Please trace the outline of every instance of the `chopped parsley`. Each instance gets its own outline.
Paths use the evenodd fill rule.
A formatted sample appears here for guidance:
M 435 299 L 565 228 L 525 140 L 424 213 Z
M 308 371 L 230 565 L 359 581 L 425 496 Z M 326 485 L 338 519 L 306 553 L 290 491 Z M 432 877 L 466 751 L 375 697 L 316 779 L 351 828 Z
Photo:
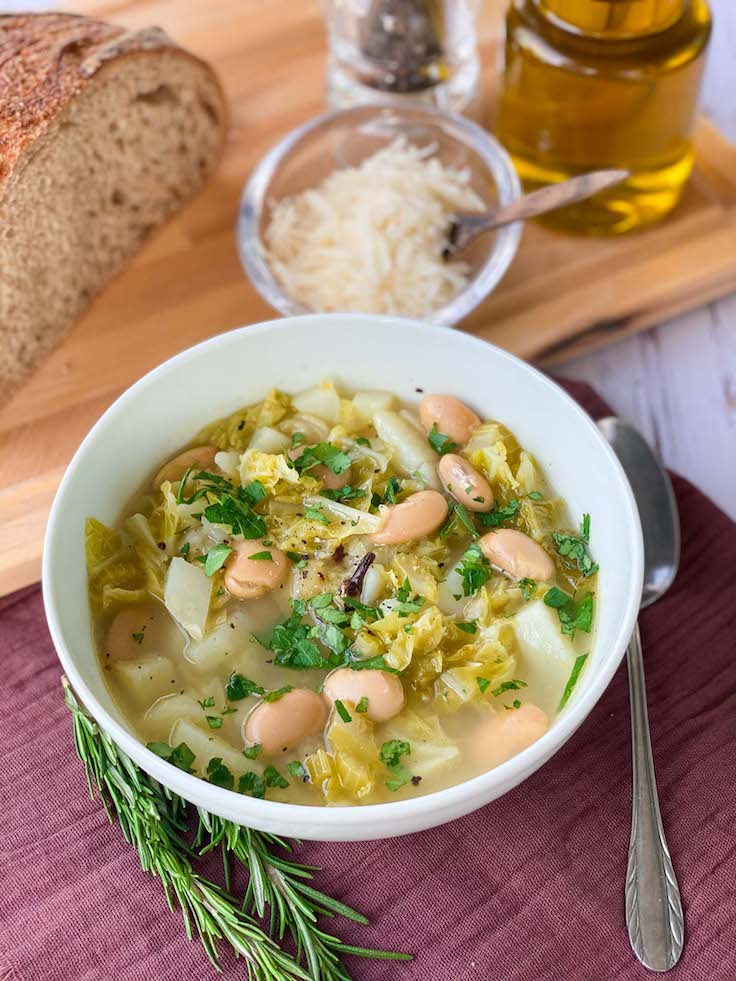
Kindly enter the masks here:
M 263 771 L 263 778 L 267 787 L 287 788 L 289 786 L 289 782 L 284 778 L 274 766 L 270 765 Z
M 295 432 L 292 434 L 291 445 L 292 449 L 297 447 L 303 444 L 305 440 L 305 435 L 300 432 Z
M 393 739 L 383 743 L 379 755 L 379 760 L 385 765 L 392 775 L 393 779 L 386 781 L 387 788 L 393 792 L 399 789 L 412 779 L 412 774 L 401 761 L 404 756 L 410 755 L 411 747 L 409 743 L 403 740 Z
M 465 505 L 458 503 L 454 501 L 450 501 L 448 505 L 448 517 L 439 532 L 439 538 L 444 538 L 453 531 L 458 531 L 462 533 L 463 529 L 471 534 L 472 538 L 478 538 L 478 533 L 476 527 Z
M 239 701 L 252 694 L 262 695 L 265 689 L 236 671 L 230 675 L 225 691 L 226 697 L 228 701 Z
M 219 569 L 223 566 L 227 559 L 233 551 L 232 547 L 224 543 L 219 543 L 207 552 L 206 555 L 197 556 L 194 561 L 203 563 L 205 573 L 209 578 Z
M 353 720 L 347 709 L 343 703 L 340 699 L 336 699 L 334 703 L 335 708 L 342 721 L 345 723 L 349 723 Z
M 540 492 L 536 491 L 532 491 L 526 496 L 531 500 L 535 501 L 544 500 L 543 496 Z
M 288 684 L 278 689 L 269 691 L 262 696 L 264 702 L 273 702 L 279 699 L 284 695 L 292 691 L 294 687 Z
M 588 549 L 590 525 L 590 514 L 584 514 L 580 529 L 580 537 L 564 533 L 553 533 L 553 537 L 560 555 L 573 561 L 586 579 L 596 573 L 599 567 L 591 558 Z
M 190 542 L 185 542 L 182 546 L 180 550 L 180 554 L 186 558 L 190 550 Z
M 191 766 L 195 759 L 195 755 L 186 743 L 182 742 L 173 748 L 167 743 L 154 741 L 146 744 L 146 748 L 173 765 L 186 772 L 191 772 Z
M 217 757 L 210 760 L 207 766 L 206 775 L 207 781 L 215 785 L 225 789 L 232 790 L 234 786 L 234 777 L 230 770 L 223 764 L 222 758 Z
M 477 631 L 477 621 L 473 620 L 468 621 L 456 621 L 455 626 L 460 630 L 468 634 L 474 635 Z
M 473 544 L 466 551 L 459 566 L 459 570 L 463 583 L 463 596 L 473 595 L 491 578 L 492 572 L 490 564 L 478 545 Z
M 487 690 L 491 683 L 490 680 L 483 677 L 477 676 L 476 681 L 481 694 L 485 694 Z
M 410 598 L 411 586 L 408 578 L 405 578 L 404 582 L 397 592 L 396 597 L 398 601 L 395 610 L 401 618 L 420 611 L 424 605 L 425 599 L 417 594 Z
M 305 517 L 308 519 L 317 521 L 327 526 L 330 526 L 330 518 L 322 512 L 322 510 L 317 506 L 310 506 L 305 509 Z
M 212 695 L 202 700 L 197 700 L 198 705 L 204 710 L 204 709 L 213 707 L 215 703 L 215 699 Z
M 252 507 L 259 503 L 267 497 L 267 493 L 263 484 L 258 480 L 254 480 L 244 487 L 240 489 L 242 499 Z
M 265 798 L 266 783 L 263 777 L 253 771 L 248 771 L 240 777 L 238 784 L 238 792 L 260 799 Z
M 220 524 L 230 527 L 233 533 L 247 539 L 264 538 L 268 534 L 263 517 L 253 511 L 245 496 L 245 489 L 240 486 L 234 494 L 222 494 L 218 502 L 208 505 L 203 512 L 205 519 L 215 524 Z
M 293 776 L 306 782 L 309 778 L 308 772 L 302 762 L 298 761 L 292 761 L 287 766 L 288 772 Z
M 431 447 L 440 455 L 453 452 L 457 447 L 458 444 L 452 441 L 449 436 L 442 434 L 438 430 L 436 421 L 428 434 L 428 441 Z
M 370 447 L 370 440 L 365 437 L 358 437 L 353 441 L 358 445 L 366 446 Z
M 243 755 L 248 759 L 252 760 L 257 758 L 260 754 L 262 750 L 262 744 L 256 743 L 252 745 L 247 747 L 243 751 Z
M 587 594 L 579 604 L 568 594 L 554 585 L 547 592 L 544 597 L 544 604 L 557 611 L 561 626 L 561 633 L 573 637 L 577 629 L 587 633 L 591 632 L 594 605 L 593 594 Z
M 343 502 L 349 500 L 360 499 L 364 497 L 366 492 L 361 488 L 353 487 L 348 484 L 342 488 L 336 489 L 332 489 L 324 488 L 320 491 L 320 495 L 331 500 Z
M 247 557 L 251 560 L 256 561 L 273 561 L 272 554 L 269 550 L 265 550 L 253 554 Z
M 564 708 L 567 703 L 578 680 L 580 674 L 589 654 L 587 653 L 578 656 L 575 661 L 569 678 L 567 682 L 560 701 L 557 711 L 559 712 Z
M 210 729 L 218 729 L 222 727 L 223 721 L 222 717 L 212 716 L 206 716 L 206 720 Z
M 498 697 L 508 691 L 519 690 L 528 686 L 526 683 L 518 679 L 514 679 L 502 683 L 500 686 L 492 690 L 492 694 L 494 697 Z
M 520 501 L 514 498 L 504 505 L 494 507 L 490 511 L 477 513 L 476 517 L 481 524 L 487 528 L 494 528 L 499 527 L 505 523 L 513 521 L 521 505 Z
M 141 632 L 135 632 L 131 634 L 131 637 L 136 644 L 141 645 L 144 638 L 144 634 L 141 630 Z
M 369 700 L 366 696 L 362 696 L 355 706 L 355 712 L 359 714 L 363 714 L 367 712 L 369 704 Z
M 307 448 L 295 459 L 289 461 L 291 467 L 297 470 L 300 474 L 307 473 L 316 466 L 322 465 L 338 476 L 346 472 L 351 464 L 350 457 L 337 447 L 328 442 L 321 442 Z
M 526 601 L 530 600 L 536 591 L 537 587 L 537 583 L 533 580 L 525 577 L 519 580 L 518 584 L 523 597 Z

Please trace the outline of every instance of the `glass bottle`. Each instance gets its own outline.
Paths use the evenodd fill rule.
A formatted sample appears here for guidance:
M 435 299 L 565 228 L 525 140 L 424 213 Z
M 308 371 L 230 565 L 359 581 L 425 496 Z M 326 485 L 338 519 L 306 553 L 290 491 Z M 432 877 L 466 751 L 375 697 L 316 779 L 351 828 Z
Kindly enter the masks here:
M 711 31 L 711 16 L 706 0 L 513 0 L 507 15 L 504 80 L 498 116 L 498 135 L 510 152 L 524 184 L 530 189 L 598 168 L 621 167 L 632 171 L 625 184 L 549 216 L 546 222 L 564 230 L 602 235 L 628 232 L 656 221 L 668 213 L 678 201 L 693 166 L 692 134 L 706 49 Z

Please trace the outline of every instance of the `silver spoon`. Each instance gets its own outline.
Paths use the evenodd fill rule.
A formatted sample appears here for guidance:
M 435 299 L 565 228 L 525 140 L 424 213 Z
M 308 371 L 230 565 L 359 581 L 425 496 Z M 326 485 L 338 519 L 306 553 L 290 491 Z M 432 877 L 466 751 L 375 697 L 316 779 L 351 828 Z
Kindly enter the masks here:
M 639 961 L 651 971 L 664 972 L 670 970 L 680 958 L 684 941 L 684 916 L 678 884 L 667 845 L 660 815 L 650 737 L 640 633 L 637 625 L 627 650 L 633 759 L 633 803 L 625 898 L 626 919 L 631 945 Z M 644 438 L 635 428 L 617 418 L 605 418 L 597 423 L 619 459 L 631 484 L 640 514 L 644 539 L 645 564 L 641 609 L 649 606 L 666 592 L 676 576 L 680 553 L 680 529 L 675 497 L 667 474 Z
M 519 220 L 523 220 L 541 215 L 589 198 L 601 191 L 616 185 L 630 176 L 630 172 L 622 169 L 609 169 L 590 172 L 540 189 L 525 195 L 507 205 L 484 214 L 465 212 L 452 215 L 447 235 L 447 243 L 442 254 L 445 260 L 464 249 L 479 235 Z

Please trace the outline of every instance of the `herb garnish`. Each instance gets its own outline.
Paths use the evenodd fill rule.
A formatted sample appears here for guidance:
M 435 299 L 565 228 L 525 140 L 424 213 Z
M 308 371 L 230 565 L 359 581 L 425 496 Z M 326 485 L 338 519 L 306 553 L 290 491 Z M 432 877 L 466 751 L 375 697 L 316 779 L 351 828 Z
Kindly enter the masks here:
M 518 585 L 521 591 L 523 597 L 526 601 L 530 600 L 536 591 L 537 587 L 537 583 L 533 580 L 525 577 L 519 580 Z
M 141 630 L 141 632 L 135 632 L 131 634 L 131 637 L 136 644 L 141 645 L 144 638 L 144 634 Z
M 586 579 L 596 573 L 599 567 L 591 558 L 588 551 L 588 546 L 590 526 L 590 514 L 584 514 L 580 529 L 580 537 L 563 533 L 553 533 L 553 537 L 560 555 L 573 560 Z
M 209 696 L 202 700 L 197 700 L 198 705 L 204 710 L 204 709 L 213 707 L 215 703 L 215 699 L 213 696 Z
M 293 690 L 293 686 L 288 684 L 278 689 L 269 691 L 262 696 L 264 702 L 268 702 L 268 703 L 276 701 L 286 694 Z
M 248 771 L 241 776 L 238 783 L 238 792 L 260 799 L 265 797 L 266 784 L 264 778 L 253 771 Z
M 364 489 L 355 487 L 348 484 L 339 489 L 332 489 L 324 488 L 320 490 L 319 495 L 328 499 L 341 502 L 356 499 L 364 498 L 366 493 Z
M 398 602 L 394 609 L 398 613 L 399 617 L 404 617 L 420 611 L 425 603 L 425 599 L 417 594 L 410 599 L 410 594 L 411 588 L 409 579 L 406 577 L 396 595 Z
M 301 761 L 292 761 L 287 765 L 287 769 L 290 774 L 306 782 L 309 778 L 308 772 Z
M 379 755 L 379 759 L 393 775 L 393 779 L 386 782 L 387 788 L 393 792 L 399 789 L 412 779 L 412 774 L 401 761 L 402 757 L 411 754 L 411 747 L 409 743 L 403 740 L 393 739 L 383 743 Z
M 343 474 L 351 465 L 350 457 L 337 447 L 328 442 L 321 442 L 306 448 L 299 456 L 292 460 L 287 455 L 287 459 L 291 467 L 295 469 L 301 474 L 307 473 L 316 466 L 323 465 L 337 475 Z
M 218 729 L 222 727 L 223 721 L 222 717 L 212 716 L 206 716 L 206 720 L 210 729 Z
M 428 434 L 428 441 L 431 447 L 440 455 L 453 452 L 457 447 L 458 444 L 452 441 L 449 436 L 442 434 L 438 430 L 436 421 Z
M 256 561 L 273 561 L 272 554 L 269 550 L 265 550 L 253 554 L 247 557 L 251 560 Z
M 498 697 L 508 691 L 517 690 L 527 687 L 526 683 L 518 679 L 515 679 L 506 681 L 496 688 L 492 690 L 492 694 L 494 697 Z
M 222 567 L 234 549 L 225 543 L 218 543 L 204 555 L 195 557 L 194 561 L 204 564 L 204 572 L 210 578 L 216 571 Z
M 355 712 L 359 714 L 363 714 L 367 712 L 369 704 L 368 696 L 362 696 L 355 706 Z
M 270 765 L 263 771 L 263 777 L 267 787 L 287 788 L 289 786 L 289 782 L 284 778 L 274 766 Z
M 499 527 L 506 522 L 513 521 L 522 503 L 518 499 L 514 498 L 504 505 L 497 506 L 486 512 L 478 512 L 475 516 L 482 526 L 488 528 L 494 528 Z
M 342 721 L 345 723 L 349 723 L 352 721 L 352 717 L 343 703 L 340 699 L 336 699 L 334 703 L 335 708 Z
M 440 539 L 444 538 L 453 531 L 462 531 L 462 527 L 474 538 L 478 538 L 478 533 L 472 518 L 465 505 L 458 503 L 454 501 L 450 501 L 448 505 L 448 518 L 446 519 L 439 532 Z
M 463 581 L 463 596 L 474 595 L 491 577 L 492 572 L 490 564 L 478 545 L 474 544 L 467 549 L 458 568 Z
M 241 700 L 251 694 L 255 694 L 260 695 L 264 694 L 265 689 L 236 671 L 230 675 L 225 691 L 226 697 L 228 701 L 236 701 Z
M 305 517 L 308 519 L 317 521 L 328 527 L 330 524 L 330 518 L 322 512 L 320 508 L 316 506 L 310 506 L 305 509 Z
M 195 759 L 195 755 L 186 743 L 182 742 L 173 748 L 167 743 L 154 741 L 146 744 L 146 748 L 153 752 L 158 756 L 180 769 L 186 772 L 191 772 L 191 766 Z
M 234 786 L 234 777 L 232 773 L 223 763 L 222 758 L 217 757 L 210 760 L 207 766 L 206 773 L 206 780 L 214 785 L 222 787 L 225 789 L 232 790 Z
M 252 745 L 247 747 L 243 751 L 243 755 L 248 759 L 252 760 L 257 758 L 260 754 L 262 750 L 262 744 L 256 743 Z
M 560 712 L 565 707 L 576 684 L 583 667 L 589 655 L 590 654 L 586 653 L 578 656 L 575 661 L 569 678 L 564 689 L 557 711 Z
M 471 620 L 469 621 L 455 621 L 455 626 L 462 631 L 468 634 L 475 634 L 477 631 L 477 620 Z
M 476 679 L 477 685 L 482 695 L 486 692 L 491 683 L 490 680 L 483 677 L 477 676 Z
M 587 594 L 579 605 L 574 598 L 554 585 L 547 592 L 544 597 L 544 602 L 548 607 L 556 609 L 561 625 L 561 633 L 573 637 L 577 629 L 590 634 L 592 626 L 593 609 L 594 605 L 593 594 Z

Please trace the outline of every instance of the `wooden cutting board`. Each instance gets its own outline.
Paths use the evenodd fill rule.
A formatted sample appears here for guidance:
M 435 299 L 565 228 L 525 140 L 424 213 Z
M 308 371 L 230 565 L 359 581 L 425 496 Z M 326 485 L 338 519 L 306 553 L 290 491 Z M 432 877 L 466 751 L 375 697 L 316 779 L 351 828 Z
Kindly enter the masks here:
M 48 508 L 68 460 L 94 421 L 130 383 L 171 355 L 215 333 L 276 315 L 256 294 L 242 272 L 234 246 L 234 222 L 242 186 L 256 162 L 274 142 L 301 121 L 324 110 L 325 39 L 318 0 L 278 3 L 273 0 L 96 0 L 77 0 L 69 9 L 113 20 L 130 28 L 159 24 L 180 42 L 211 61 L 221 75 L 231 107 L 231 126 L 224 163 L 205 192 L 151 241 L 132 267 L 97 300 L 91 310 L 0 415 L 0 596 L 38 579 L 43 535 Z M 736 149 L 704 120 L 697 132 L 698 168 L 678 213 L 656 229 L 628 238 L 605 241 L 568 238 L 528 225 L 517 258 L 501 286 L 464 326 L 524 357 L 547 363 L 604 344 L 702 303 L 736 287 Z M 488 108 L 492 111 L 503 2 L 485 3 L 479 26 Z

